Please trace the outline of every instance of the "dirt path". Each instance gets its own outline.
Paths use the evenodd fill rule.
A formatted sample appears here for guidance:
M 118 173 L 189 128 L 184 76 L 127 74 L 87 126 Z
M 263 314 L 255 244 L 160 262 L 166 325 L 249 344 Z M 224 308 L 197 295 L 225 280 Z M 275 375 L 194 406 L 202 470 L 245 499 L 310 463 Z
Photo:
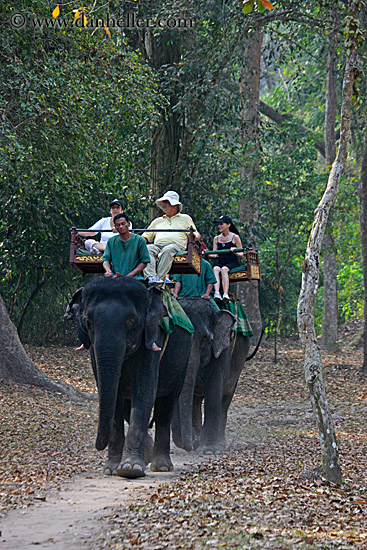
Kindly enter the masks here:
M 105 476 L 99 471 L 93 470 L 85 474 L 76 476 L 61 485 L 60 490 L 47 493 L 44 501 L 40 501 L 24 510 L 19 509 L 11 511 L 3 521 L 1 527 L 0 550 L 27 550 L 39 545 L 42 549 L 65 550 L 80 550 L 80 548 L 93 548 L 93 540 L 100 535 L 106 520 L 119 508 L 148 498 L 162 485 L 170 485 L 179 479 L 182 473 L 193 470 L 204 461 L 210 462 L 210 457 L 201 457 L 178 449 L 172 444 L 172 460 L 176 468 L 173 472 L 165 473 L 148 472 L 147 477 L 131 481 L 122 478 Z M 273 425 L 308 421 L 308 404 L 297 404 L 289 407 L 261 408 L 244 407 L 239 403 L 233 403 L 229 416 L 228 436 L 232 446 L 243 447 L 250 441 L 260 441 L 269 437 Z
M 36 545 L 43 549 L 64 550 L 79 550 L 84 547 L 93 547 L 92 542 L 95 534 L 99 532 L 101 527 L 100 516 L 108 517 L 109 510 L 133 502 L 136 496 L 147 496 L 156 491 L 159 485 L 173 482 L 184 472 L 188 471 L 200 458 L 185 452 L 174 449 L 171 456 L 175 466 L 175 471 L 166 473 L 148 472 L 146 477 L 131 481 L 116 477 L 108 477 L 97 471 L 92 471 L 87 474 L 76 476 L 63 484 L 59 491 L 54 491 L 47 494 L 44 501 L 40 501 L 24 510 L 18 509 L 11 511 L 1 523 L 0 550 L 23 550 L 34 549 Z

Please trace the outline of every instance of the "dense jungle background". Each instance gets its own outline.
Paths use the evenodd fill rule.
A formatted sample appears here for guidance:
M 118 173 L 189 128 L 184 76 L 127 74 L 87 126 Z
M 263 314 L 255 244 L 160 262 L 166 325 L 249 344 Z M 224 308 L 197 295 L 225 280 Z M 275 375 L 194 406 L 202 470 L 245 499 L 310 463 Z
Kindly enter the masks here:
M 263 279 L 259 288 L 261 312 L 269 335 L 289 336 L 297 331 L 296 310 L 301 278 L 301 267 L 314 211 L 326 185 L 329 170 L 324 135 L 326 108 L 332 102 L 336 114 L 334 144 L 338 137 L 338 119 L 345 57 L 348 53 L 348 41 L 344 39 L 346 2 L 310 1 L 278 1 L 270 11 L 265 1 L 246 15 L 243 3 L 236 0 L 95 2 L 82 8 L 75 2 L 62 3 L 52 28 L 35 28 L 34 17 L 50 17 L 55 6 L 41 0 L 2 3 L 0 35 L 0 126 L 1 294 L 24 343 L 45 345 L 73 343 L 72 329 L 62 319 L 70 295 L 83 283 L 80 274 L 69 266 L 68 255 L 71 225 L 87 227 L 106 214 L 111 199 L 121 197 L 136 228 L 144 226 L 156 213 L 153 201 L 169 188 L 179 191 L 186 210 L 194 219 L 209 246 L 217 230 L 213 221 L 219 214 L 230 214 L 239 228 L 244 245 L 255 244 L 259 249 Z M 360 71 L 354 87 L 350 157 L 328 228 L 325 269 L 334 281 L 337 324 L 363 317 L 363 278 L 359 210 L 359 191 L 363 146 L 363 124 L 365 113 L 365 41 L 360 43 Z M 181 16 L 184 23 L 162 28 L 121 29 L 111 24 L 88 29 L 88 18 L 109 18 L 126 12 L 155 17 Z M 322 333 L 324 280 L 321 276 L 316 315 L 318 335 Z M 24 13 L 28 23 L 19 30 L 9 23 L 15 12 Z M 361 11 L 361 30 L 365 32 L 367 21 L 365 6 Z M 56 24 L 62 16 L 70 19 L 70 29 Z M 332 89 L 327 84 L 330 73 L 334 79 Z

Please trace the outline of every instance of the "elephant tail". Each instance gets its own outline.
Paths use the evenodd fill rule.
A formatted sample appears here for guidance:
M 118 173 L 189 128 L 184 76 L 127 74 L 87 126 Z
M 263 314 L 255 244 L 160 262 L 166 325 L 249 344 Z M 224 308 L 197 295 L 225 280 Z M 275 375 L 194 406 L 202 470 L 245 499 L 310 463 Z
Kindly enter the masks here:
M 255 356 L 259 348 L 266 328 L 265 323 L 264 323 L 262 327 L 262 331 L 258 342 L 253 352 L 248 356 L 247 355 L 246 361 L 248 361 L 252 360 Z

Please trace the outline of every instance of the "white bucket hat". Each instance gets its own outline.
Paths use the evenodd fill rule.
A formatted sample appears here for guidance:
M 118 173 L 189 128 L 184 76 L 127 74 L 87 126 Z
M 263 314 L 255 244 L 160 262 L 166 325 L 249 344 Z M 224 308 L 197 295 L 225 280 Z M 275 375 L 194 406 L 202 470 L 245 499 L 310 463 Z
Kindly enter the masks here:
M 179 207 L 178 211 L 181 212 L 183 207 L 179 199 L 179 194 L 173 191 L 167 191 L 162 197 L 156 200 L 156 204 L 161 208 L 162 202 L 166 200 L 173 206 L 179 205 Z

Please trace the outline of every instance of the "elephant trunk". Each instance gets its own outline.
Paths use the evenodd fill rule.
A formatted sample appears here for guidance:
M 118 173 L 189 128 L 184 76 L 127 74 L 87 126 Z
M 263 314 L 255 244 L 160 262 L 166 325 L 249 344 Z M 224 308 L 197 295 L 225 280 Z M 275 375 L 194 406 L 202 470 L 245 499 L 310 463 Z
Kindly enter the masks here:
M 99 400 L 99 414 L 98 431 L 95 445 L 98 451 L 105 449 L 109 442 L 115 411 L 117 396 L 122 364 L 125 354 L 126 344 L 121 345 L 107 349 L 104 343 L 100 352 L 97 345 L 95 350 L 96 354 Z

